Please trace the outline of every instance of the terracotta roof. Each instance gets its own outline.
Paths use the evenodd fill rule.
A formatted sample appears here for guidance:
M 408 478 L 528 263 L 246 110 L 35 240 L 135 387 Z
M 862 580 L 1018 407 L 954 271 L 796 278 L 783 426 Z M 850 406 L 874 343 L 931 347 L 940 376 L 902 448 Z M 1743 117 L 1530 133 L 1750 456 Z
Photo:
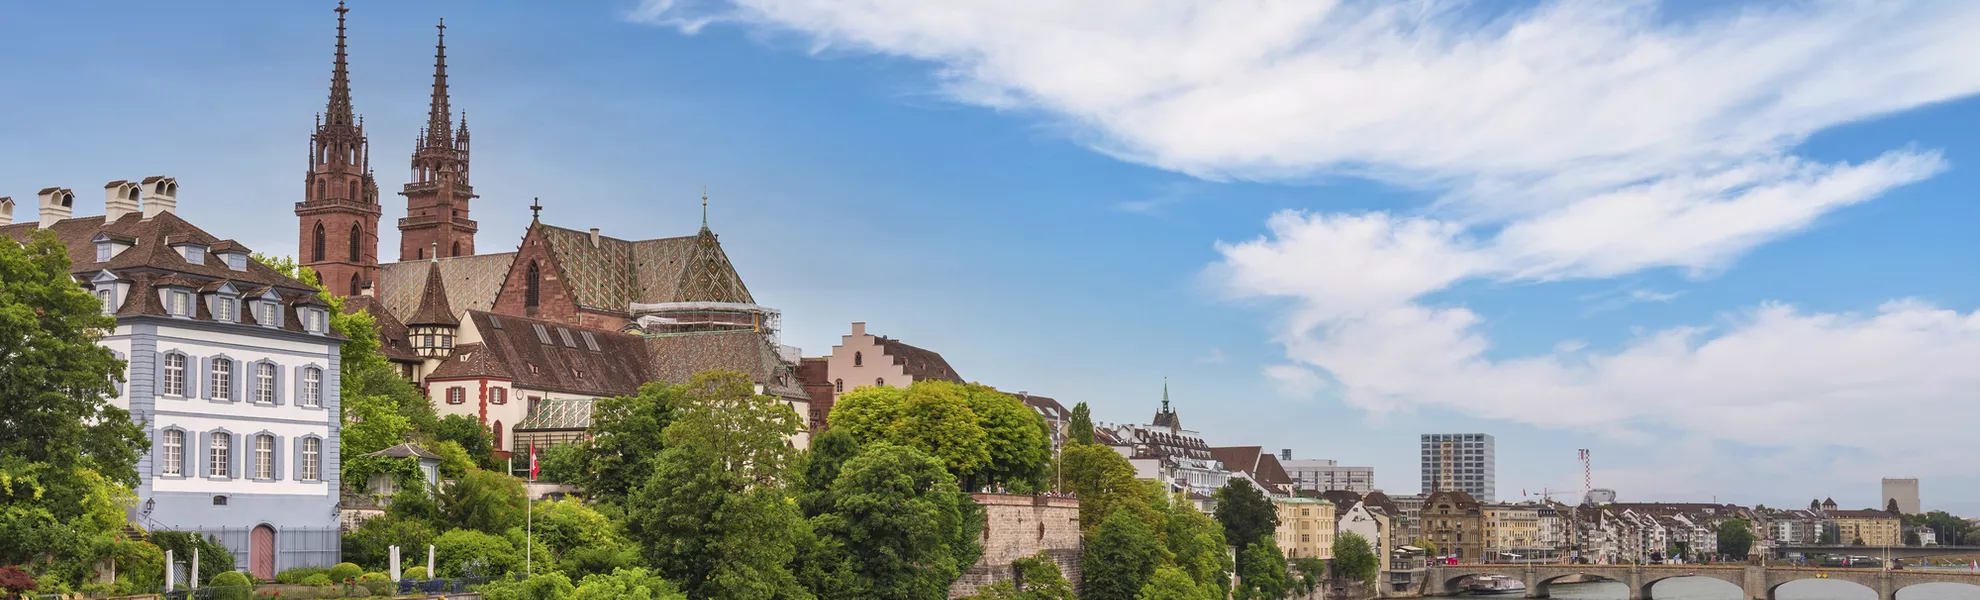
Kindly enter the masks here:
M 882 336 L 875 336 L 875 340 L 893 360 L 894 364 L 902 366 L 904 371 L 916 381 L 927 380 L 936 380 L 965 383 L 960 377 L 939 353 L 921 348 Z
M 1331 502 L 1336 505 L 1338 511 L 1346 511 L 1356 504 L 1363 501 L 1362 495 L 1346 490 L 1327 490 L 1318 495 L 1319 499 Z
M 427 278 L 422 291 L 420 304 L 414 314 L 406 320 L 406 324 L 412 326 L 434 325 L 451 327 L 458 326 L 459 322 L 449 304 L 444 279 L 437 262 L 430 262 L 427 271 Z
M 374 297 L 361 295 L 345 297 L 343 303 L 345 313 L 367 312 L 373 317 L 380 342 L 380 350 L 391 362 L 418 363 L 424 360 L 412 350 L 408 327 L 391 313 L 382 309 Z
M 588 309 L 627 312 L 631 304 L 698 301 L 755 303 L 714 234 L 705 229 L 698 235 L 630 241 L 599 235 L 594 246 L 592 233 L 538 223 L 540 235 L 548 243 L 576 303 Z
M 1049 422 L 1070 420 L 1070 412 L 1065 406 L 1053 398 L 1028 394 L 1027 393 L 1012 394 L 1040 414 Z
M 1383 509 L 1387 514 L 1396 515 L 1402 514 L 1396 502 L 1384 493 L 1378 490 L 1370 492 L 1362 497 L 1362 501 L 1367 504 Z
M 562 430 L 587 429 L 591 422 L 594 399 L 546 399 L 533 408 L 534 412 L 513 426 L 518 431 Z
M 423 459 L 444 460 L 442 457 L 428 450 L 417 444 L 407 442 L 365 455 L 367 456 L 386 457 L 393 458 L 416 457 Z
M 1276 455 L 1266 452 L 1259 446 L 1239 446 L 1237 447 L 1214 447 L 1209 449 L 1212 456 L 1230 470 L 1243 472 L 1249 475 L 1261 485 L 1276 486 L 1289 486 L 1294 482 L 1279 462 Z
M 607 330 L 578 327 L 555 322 L 469 310 L 467 316 L 482 339 L 479 344 L 463 344 L 429 376 L 429 380 L 458 378 L 507 377 L 523 388 L 592 396 L 634 395 L 641 384 L 653 380 L 640 337 Z M 585 339 L 587 333 L 600 350 L 593 351 Z
M 743 372 L 755 382 L 764 386 L 766 394 L 792 399 L 810 400 L 792 366 L 784 363 L 775 346 L 761 334 L 746 330 L 657 335 L 645 338 L 646 349 L 650 357 L 654 378 L 672 383 L 685 382 L 696 373 L 713 369 L 731 369 Z
M 454 311 L 486 311 L 491 309 L 514 260 L 515 252 L 460 257 L 440 258 L 437 262 L 445 287 L 449 308 Z M 376 290 L 380 304 L 402 322 L 409 321 L 418 309 L 425 292 L 429 269 L 436 261 L 417 260 L 382 265 Z

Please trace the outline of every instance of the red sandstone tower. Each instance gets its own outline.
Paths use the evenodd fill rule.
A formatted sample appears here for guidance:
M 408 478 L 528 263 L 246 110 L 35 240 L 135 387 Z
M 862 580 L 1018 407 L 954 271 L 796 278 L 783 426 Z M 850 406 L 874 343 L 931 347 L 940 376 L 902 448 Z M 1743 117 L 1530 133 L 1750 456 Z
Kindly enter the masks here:
M 305 200 L 296 204 L 295 213 L 299 218 L 298 262 L 316 270 L 324 287 L 334 293 L 353 295 L 375 282 L 378 273 L 377 238 L 380 215 L 377 184 L 368 167 L 368 143 L 360 119 L 355 116 L 351 98 L 346 57 L 345 15 L 348 11 L 340 1 L 338 8 L 337 42 L 327 111 L 319 116 L 311 138 L 309 164 L 305 174 Z
M 474 237 L 479 225 L 469 218 L 469 203 L 475 197 L 469 179 L 469 133 L 464 115 L 457 132 L 452 129 L 446 76 L 444 25 L 442 20 L 437 48 L 429 121 L 419 137 L 411 161 L 413 181 L 405 185 L 401 194 L 407 198 L 408 214 L 398 222 L 401 233 L 400 261 L 432 258 L 428 253 L 437 253 L 439 257 L 470 256 L 474 254 Z

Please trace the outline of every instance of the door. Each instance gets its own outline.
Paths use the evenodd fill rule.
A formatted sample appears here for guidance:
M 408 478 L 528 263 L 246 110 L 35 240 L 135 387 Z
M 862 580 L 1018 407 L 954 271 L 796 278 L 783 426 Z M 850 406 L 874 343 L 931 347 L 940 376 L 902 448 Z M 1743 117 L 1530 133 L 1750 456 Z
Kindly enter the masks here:
M 250 544 L 250 573 L 259 580 L 273 580 L 276 574 L 275 553 L 275 531 L 269 525 L 263 524 L 252 530 Z

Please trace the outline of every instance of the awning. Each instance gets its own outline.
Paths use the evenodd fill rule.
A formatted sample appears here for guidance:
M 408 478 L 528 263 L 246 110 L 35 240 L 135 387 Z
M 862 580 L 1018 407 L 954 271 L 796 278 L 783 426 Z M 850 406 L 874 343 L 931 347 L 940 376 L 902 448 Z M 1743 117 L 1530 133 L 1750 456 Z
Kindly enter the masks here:
M 1397 550 L 1412 552 L 1420 552 L 1424 550 L 1421 548 L 1408 545 L 1398 546 Z

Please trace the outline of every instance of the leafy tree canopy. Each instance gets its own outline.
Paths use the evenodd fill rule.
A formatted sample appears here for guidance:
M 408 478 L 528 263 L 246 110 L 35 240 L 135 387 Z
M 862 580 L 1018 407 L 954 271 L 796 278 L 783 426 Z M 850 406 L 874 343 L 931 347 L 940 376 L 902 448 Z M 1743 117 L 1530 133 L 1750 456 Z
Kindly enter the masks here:
M 1214 493 L 1217 503 L 1214 514 L 1225 530 L 1225 537 L 1238 547 L 1241 562 L 1244 550 L 1260 539 L 1271 538 L 1279 523 L 1276 507 L 1267 496 L 1247 479 L 1233 478 L 1228 484 Z
M 1081 596 L 1086 600 L 1134 600 L 1148 584 L 1161 560 L 1163 554 L 1154 533 L 1147 524 L 1127 511 L 1116 511 L 1107 516 L 1088 539 L 1082 564 L 1083 583 Z
M 1335 537 L 1333 549 L 1335 570 L 1341 577 L 1372 584 L 1379 570 L 1380 559 L 1369 540 L 1353 532 L 1343 532 Z
M 1191 578 L 1199 589 L 1216 598 L 1225 598 L 1229 585 L 1229 575 L 1235 567 L 1228 552 L 1222 526 L 1200 511 L 1184 497 L 1179 494 L 1168 503 L 1165 521 L 1165 539 L 1173 564 Z
M 813 520 L 818 535 L 836 537 L 842 540 L 856 584 L 858 597 L 891 599 L 940 598 L 967 565 L 957 563 L 953 545 L 978 543 L 973 536 L 963 536 L 963 495 L 942 462 L 913 448 L 882 442 L 867 446 L 860 454 L 845 464 L 833 487 L 833 510 Z
M 636 395 L 601 399 L 594 404 L 593 419 L 590 429 L 589 460 L 584 463 L 587 469 L 575 482 L 597 498 L 609 501 L 622 500 L 650 478 L 653 458 L 660 455 L 665 445 L 663 433 L 674 421 L 676 408 L 687 402 L 686 388 L 662 383 L 649 383 L 641 386 Z
M 475 469 L 441 490 L 437 496 L 441 516 L 448 525 L 495 535 L 500 535 L 511 527 L 523 524 L 527 508 L 525 504 L 526 493 L 522 481 L 518 478 L 494 471 Z
M 1237 563 L 1239 582 L 1236 597 L 1240 600 L 1278 600 L 1287 597 L 1293 590 L 1288 563 L 1272 538 L 1269 534 L 1247 545 L 1240 553 Z
M 1071 412 L 1068 428 L 1071 442 L 1081 444 L 1095 444 L 1093 422 L 1092 422 L 1090 410 L 1085 402 L 1080 402 L 1075 405 Z
M 1016 493 L 1035 493 L 1046 489 L 1052 461 L 1049 426 L 1040 414 L 1015 397 L 980 384 L 967 384 L 964 389 L 969 405 L 985 435 L 989 457 L 986 464 L 965 481 L 965 489 L 974 489 L 978 486 L 1003 486 Z
M 958 478 L 969 477 L 988 466 L 991 459 L 989 438 L 970 405 L 967 389 L 963 385 L 941 381 L 917 381 L 905 389 L 889 387 L 864 387 L 845 394 L 835 403 L 830 418 L 833 428 L 844 428 L 862 443 L 884 441 L 914 448 L 944 461 L 945 467 Z
M 1205 600 L 1222 597 L 1209 595 L 1183 570 L 1174 566 L 1164 566 L 1157 569 L 1148 582 L 1134 597 L 1138 600 Z
M 1748 522 L 1743 519 L 1728 519 L 1717 524 L 1715 529 L 1718 552 L 1725 555 L 1740 558 L 1746 557 L 1749 553 L 1754 542 L 1754 538 Z
M 1140 502 L 1144 489 L 1135 478 L 1135 470 L 1125 457 L 1107 447 L 1089 444 L 1074 444 L 1061 449 L 1061 474 L 1067 490 L 1080 499 L 1080 517 L 1083 530 L 1090 530 L 1102 523 L 1117 506 Z

